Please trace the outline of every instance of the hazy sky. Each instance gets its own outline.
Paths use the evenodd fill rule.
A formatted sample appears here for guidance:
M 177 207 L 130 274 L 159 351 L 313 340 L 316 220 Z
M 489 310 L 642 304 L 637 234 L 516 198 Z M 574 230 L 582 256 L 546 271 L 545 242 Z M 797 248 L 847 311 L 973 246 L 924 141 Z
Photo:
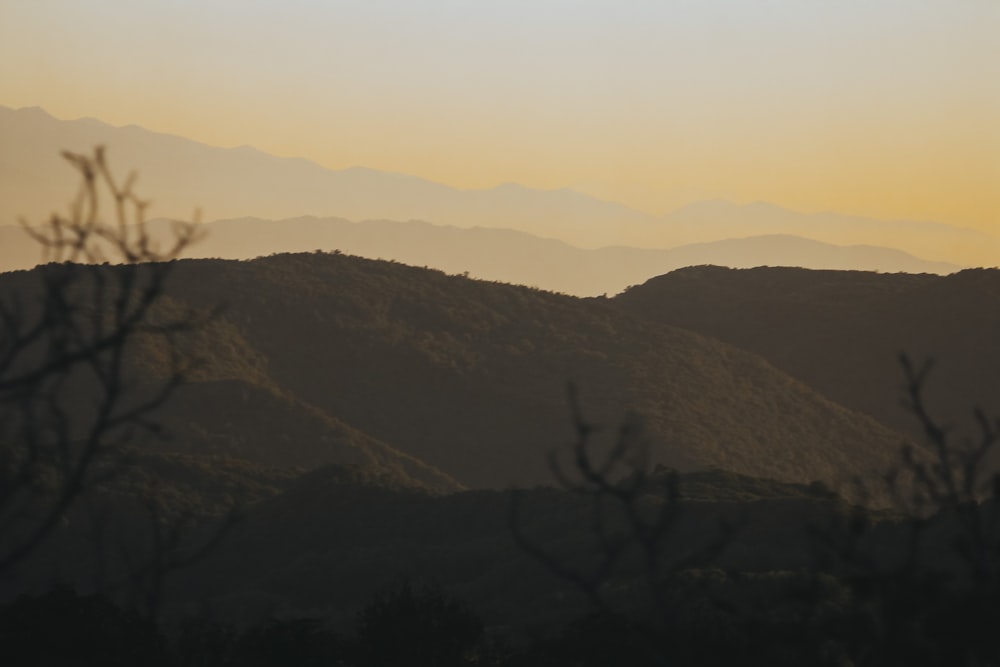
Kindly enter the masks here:
M 884 218 L 931 219 L 1000 231 L 1000 0 L 505 0 L 499 3 L 470 0 L 163 0 L 0 0 L 0 105 L 41 106 L 61 119 L 93 116 L 117 125 L 132 123 L 222 146 L 249 144 L 274 154 L 304 156 L 335 169 L 355 165 L 414 174 L 459 187 L 489 187 L 509 180 L 545 189 L 569 186 L 656 213 L 699 199 L 765 200 L 806 211 L 835 210 Z

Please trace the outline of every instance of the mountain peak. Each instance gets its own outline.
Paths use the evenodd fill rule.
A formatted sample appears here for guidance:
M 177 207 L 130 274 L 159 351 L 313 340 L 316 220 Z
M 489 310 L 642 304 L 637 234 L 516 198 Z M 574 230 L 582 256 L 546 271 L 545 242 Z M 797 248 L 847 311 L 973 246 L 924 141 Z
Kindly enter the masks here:
M 10 111 L 27 115 L 33 115 L 48 118 L 55 118 L 43 108 L 39 106 L 28 106 L 17 108 L 13 108 L 4 106 L 0 106 L 4 110 Z

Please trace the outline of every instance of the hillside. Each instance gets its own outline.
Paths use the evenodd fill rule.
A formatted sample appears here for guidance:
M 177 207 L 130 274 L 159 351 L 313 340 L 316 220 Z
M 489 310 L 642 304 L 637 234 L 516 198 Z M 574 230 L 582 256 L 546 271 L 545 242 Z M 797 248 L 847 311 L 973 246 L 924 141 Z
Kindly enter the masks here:
M 855 565 L 890 568 L 873 583 L 888 582 L 908 549 L 929 555 L 931 566 L 965 567 L 949 551 L 960 533 L 953 518 L 933 519 L 926 543 L 915 547 L 903 515 L 853 506 L 846 500 L 886 501 L 886 496 L 852 494 L 851 477 L 877 479 L 897 458 L 902 436 L 830 400 L 751 352 L 625 309 L 614 299 L 581 299 L 382 261 L 317 252 L 249 261 L 181 260 L 172 263 L 166 294 L 151 317 L 154 324 L 176 313 L 206 313 L 222 303 L 220 314 L 177 339 L 177 357 L 195 363 L 179 393 L 156 415 L 169 440 L 132 442 L 124 464 L 98 480 L 60 520 L 47 541 L 0 582 L 0 604 L 65 582 L 156 614 L 170 626 L 186 615 L 200 623 L 271 624 L 282 619 L 322 619 L 323 626 L 347 633 L 372 597 L 404 581 L 433 582 L 471 604 L 497 635 L 527 644 L 579 618 L 590 606 L 581 581 L 558 576 L 526 544 L 566 567 L 592 577 L 622 535 L 636 539 L 601 577 L 601 596 L 615 609 L 640 615 L 664 600 L 706 638 L 720 626 L 781 633 L 802 609 L 822 608 L 832 627 L 867 605 L 852 600 Z M 642 424 L 652 470 L 629 512 L 616 505 L 614 493 L 551 488 L 546 453 L 556 449 L 564 466 L 573 436 L 564 395 L 567 380 L 577 382 L 584 419 L 606 427 L 595 431 L 593 444 L 608 444 L 622 424 Z M 129 350 L 129 398 L 170 375 L 164 342 L 151 335 Z M 43 269 L 0 275 L 0 294 L 28 296 Z M 54 267 L 108 278 L 123 266 Z M 636 516 L 659 527 L 652 543 L 635 531 Z M 664 580 L 651 586 L 645 566 L 651 553 Z M 902 283 L 936 279 L 928 276 L 896 276 Z M 827 554 L 848 559 L 830 565 Z
M 267 362 L 237 326 L 211 313 L 215 306 L 193 309 L 171 296 L 162 296 L 148 318 L 150 326 L 168 326 L 176 322 L 197 322 L 193 328 L 173 337 L 172 347 L 161 335 L 139 333 L 125 349 L 126 368 L 116 410 L 127 413 L 161 393 L 175 366 L 184 367 L 184 379 L 143 423 L 150 427 L 113 433 L 135 447 L 159 453 L 183 454 L 198 457 L 215 456 L 299 471 L 329 464 L 365 465 L 406 485 L 418 486 L 436 493 L 452 492 L 464 488 L 447 474 L 348 425 L 278 385 L 269 375 Z M 41 282 L 47 274 L 76 275 L 73 289 L 67 292 L 78 311 L 63 308 L 49 309 L 49 316 L 64 317 L 73 312 L 84 332 L 95 325 L 91 295 L 98 289 L 107 295 L 119 287 L 107 273 L 125 271 L 127 267 L 50 265 L 38 269 L 0 275 L 0 300 L 10 321 L 27 330 L 42 314 Z M 100 381 L 84 364 L 67 368 L 62 379 L 66 386 L 55 399 L 58 412 L 72 431 L 67 437 L 81 439 L 95 420 L 95 398 L 105 395 Z M 22 350 L 15 360 L 25 364 L 34 355 L 50 349 L 38 343 Z M 10 414 L 0 414 L 0 425 L 10 427 Z M 102 300 L 110 308 L 112 297 Z
M 592 446 L 610 445 L 620 423 L 641 423 L 652 461 L 685 470 L 713 466 L 744 474 L 803 483 L 820 480 L 838 489 L 855 476 L 867 477 L 887 469 L 897 456 L 902 439 L 897 434 L 827 399 L 755 355 L 686 330 L 626 314 L 609 299 L 586 300 L 402 265 L 335 254 L 276 255 L 252 261 L 182 260 L 174 263 L 163 309 L 207 312 L 222 303 L 223 310 L 210 324 L 181 339 L 181 352 L 202 361 L 174 399 L 158 416 L 172 440 L 162 445 L 174 451 L 234 456 L 269 465 L 311 467 L 331 463 L 372 464 L 438 490 L 539 484 L 551 481 L 548 453 L 565 448 L 575 439 L 566 398 L 567 384 L 576 383 L 585 420 L 603 427 Z M 152 345 L 134 350 L 137 387 L 161 379 L 166 352 Z M 0 290 L 26 290 L 34 271 L 0 276 Z
M 867 413 L 891 427 L 920 436 L 917 422 L 901 403 L 902 374 L 897 355 L 904 352 L 918 362 L 929 357 L 937 362 L 927 388 L 928 402 L 939 421 L 971 428 L 972 407 L 979 406 L 989 414 L 1000 414 L 1000 393 L 996 384 L 1000 373 L 1000 354 L 995 343 L 1000 332 L 1000 314 L 995 307 L 1000 293 L 1000 270 L 969 270 L 946 276 L 820 271 L 774 268 L 735 270 L 706 266 L 685 269 L 657 277 L 620 295 L 613 302 L 629 314 L 694 331 L 750 350 L 842 404 Z
M 509 285 L 489 283 L 393 263 L 316 253 L 276 256 L 248 262 L 193 260 L 177 261 L 170 288 L 171 299 L 200 308 L 225 303 L 221 320 L 259 356 L 269 379 L 282 392 L 392 448 L 445 472 L 462 484 L 478 488 L 543 483 L 551 479 L 545 456 L 574 440 L 565 396 L 568 381 L 579 385 L 585 418 L 610 428 L 601 437 L 604 442 L 613 436 L 613 427 L 637 413 L 644 426 L 654 461 L 686 469 L 712 465 L 742 473 L 802 482 L 820 479 L 836 486 L 852 476 L 883 469 L 897 456 L 899 436 L 825 399 L 753 355 L 695 334 L 623 314 L 604 300 L 586 301 Z M 232 419 L 233 431 L 240 432 L 240 420 Z

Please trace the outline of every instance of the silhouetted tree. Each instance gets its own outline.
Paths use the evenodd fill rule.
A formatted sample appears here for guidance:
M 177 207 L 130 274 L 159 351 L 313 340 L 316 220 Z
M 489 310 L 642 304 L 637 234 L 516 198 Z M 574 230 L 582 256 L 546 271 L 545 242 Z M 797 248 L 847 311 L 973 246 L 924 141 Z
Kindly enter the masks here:
M 338 664 L 344 650 L 343 645 L 332 632 L 324 628 L 319 621 L 312 619 L 294 619 L 281 621 L 273 620 L 261 627 L 252 628 L 243 634 L 236 646 L 230 664 L 245 667 L 325 667 Z
M 984 464 L 1000 436 L 1000 422 L 974 410 L 977 432 L 969 437 L 939 423 L 923 399 L 931 364 L 917 366 L 904 357 L 905 398 L 926 434 L 926 448 L 904 448 L 898 468 L 885 474 L 886 494 L 897 502 L 890 512 L 875 512 L 861 505 L 850 507 L 833 526 L 816 530 L 817 558 L 806 572 L 747 585 L 743 573 L 717 570 L 724 584 L 713 592 L 699 582 L 691 568 L 710 564 L 725 546 L 731 532 L 722 530 L 719 541 L 703 546 L 687 545 L 692 556 L 675 560 L 666 554 L 684 505 L 676 475 L 646 471 L 642 440 L 635 426 L 625 424 L 603 456 L 594 446 L 595 428 L 584 420 L 571 390 L 570 402 L 577 437 L 569 473 L 552 457 L 552 469 L 566 490 L 591 498 L 590 532 L 594 542 L 589 558 L 562 555 L 524 533 L 517 493 L 512 504 L 511 526 L 516 542 L 554 574 L 573 585 L 591 601 L 598 614 L 569 627 L 560 638 L 537 645 L 523 655 L 523 664 L 599 664 L 622 645 L 621 658 L 630 664 L 913 665 L 1000 665 L 1000 643 L 995 638 L 1000 612 L 1000 476 Z M 636 605 L 636 581 L 650 605 Z
M 410 582 L 406 582 L 380 595 L 359 614 L 357 665 L 361 667 L 447 667 L 476 664 L 478 651 L 482 646 L 484 630 L 481 620 L 469 609 L 436 586 L 414 587 Z
M 169 664 L 166 643 L 153 622 L 133 611 L 123 610 L 101 595 L 80 596 L 69 587 L 60 586 L 39 597 L 23 596 L 0 610 L 0 663 L 10 667 L 51 667 L 63 665 L 75 665 L 99 667 L 132 667 L 139 665 L 152 667 Z
M 841 640 L 856 665 L 1000 665 L 1000 644 L 994 635 L 1000 621 L 1000 476 L 985 463 L 1000 437 L 1000 420 L 973 409 L 977 432 L 969 436 L 942 424 L 925 401 L 925 388 L 933 366 L 930 360 L 918 366 L 902 355 L 905 402 L 923 428 L 926 450 L 904 449 L 900 466 L 886 475 L 886 484 L 895 500 L 895 517 L 892 521 L 875 522 L 859 507 L 844 523 L 820 533 L 823 549 L 818 573 L 831 573 L 846 585 L 851 599 L 831 634 Z
M 231 627 L 203 617 L 189 617 L 183 619 L 174 630 L 171 639 L 171 650 L 172 664 L 176 667 L 220 667 L 232 664 L 238 638 L 236 630 Z M 252 627 L 250 631 L 257 630 Z
M 114 474 L 118 449 L 142 432 L 156 433 L 159 429 L 153 415 L 180 383 L 185 370 L 179 356 L 174 356 L 171 376 L 157 386 L 136 387 L 127 380 L 128 359 L 139 339 L 152 337 L 166 340 L 165 349 L 173 353 L 173 337 L 199 323 L 191 312 L 172 316 L 157 312 L 172 265 L 170 261 L 197 238 L 196 223 L 175 223 L 171 236 L 161 248 L 145 224 L 146 203 L 133 192 L 134 174 L 120 185 L 109 170 L 102 147 L 91 156 L 64 152 L 63 157 L 81 174 L 80 188 L 66 215 L 56 213 L 41 227 L 22 221 L 25 231 L 38 241 L 50 263 L 29 272 L 9 276 L 0 295 L 0 576 L 35 551 L 57 527 L 82 493 L 104 476 Z M 114 217 L 108 221 L 101 215 L 101 198 L 109 198 Z
M 644 655 L 661 657 L 675 652 L 682 628 L 679 616 L 685 611 L 677 576 L 686 570 L 711 564 L 726 546 L 735 527 L 721 523 L 716 538 L 688 547 L 685 555 L 668 554 L 668 542 L 684 511 L 677 473 L 660 467 L 651 471 L 641 425 L 636 421 L 625 421 L 619 428 L 610 446 L 601 451 L 594 441 L 600 428 L 584 420 L 574 385 L 569 386 L 569 402 L 576 439 L 572 446 L 572 466 L 567 470 L 554 451 L 550 456 L 550 469 L 565 490 L 590 499 L 590 520 L 591 552 L 575 563 L 553 554 L 523 532 L 520 520 L 520 493 L 513 493 L 509 521 L 513 536 L 519 547 L 544 565 L 551 573 L 575 586 L 592 604 L 599 618 L 617 619 L 606 627 L 619 629 L 621 635 L 645 640 Z M 627 587 L 640 590 L 642 595 L 621 595 L 624 581 L 641 582 Z

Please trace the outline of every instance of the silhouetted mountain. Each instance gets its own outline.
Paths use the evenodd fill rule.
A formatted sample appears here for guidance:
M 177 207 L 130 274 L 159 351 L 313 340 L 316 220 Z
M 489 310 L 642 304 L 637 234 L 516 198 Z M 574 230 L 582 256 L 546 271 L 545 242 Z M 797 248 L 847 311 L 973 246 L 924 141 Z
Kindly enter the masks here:
M 692 242 L 707 242 L 758 235 L 793 235 L 838 245 L 861 244 L 880 247 L 890 247 L 924 258 L 937 261 L 955 261 L 960 257 L 987 267 L 997 265 L 1000 248 L 1000 240 L 989 234 L 976 230 L 955 227 L 934 222 L 904 221 L 885 221 L 831 212 L 804 214 L 763 202 L 740 205 L 724 200 L 710 200 L 688 205 L 663 217 L 663 223 L 671 229 L 677 243 Z
M 683 468 L 713 465 L 743 473 L 803 482 L 820 479 L 835 485 L 853 475 L 882 469 L 897 453 L 899 436 L 822 398 L 753 355 L 688 332 L 627 315 L 603 300 L 586 301 L 521 287 L 488 283 L 393 263 L 316 253 L 276 256 L 248 262 L 193 260 L 177 261 L 169 295 L 174 302 L 202 309 L 225 302 L 217 336 L 203 336 L 197 346 L 204 355 L 232 356 L 237 336 L 259 359 L 272 391 L 289 398 L 270 398 L 277 421 L 270 427 L 252 413 L 241 419 L 240 412 L 273 395 L 249 390 L 241 383 L 195 386 L 189 391 L 210 392 L 212 409 L 197 409 L 198 401 L 177 408 L 176 421 L 190 411 L 217 434 L 216 443 L 250 438 L 255 452 L 270 439 L 297 441 L 288 452 L 299 451 L 311 424 L 326 416 L 474 487 L 540 483 L 550 479 L 545 453 L 574 439 L 565 398 L 567 381 L 579 384 L 585 417 L 611 427 L 637 412 L 645 425 L 654 461 Z M 290 412 L 292 405 L 314 406 L 315 412 Z M 254 459 L 275 463 L 261 454 Z
M 1000 270 L 968 270 L 947 276 L 821 271 L 780 268 L 736 270 L 705 266 L 683 269 L 653 279 L 620 295 L 613 301 L 629 313 L 698 332 L 754 352 L 842 404 L 871 415 L 895 429 L 914 432 L 920 425 L 902 404 L 900 353 L 908 354 L 917 362 L 930 357 L 938 362 L 927 386 L 928 401 L 942 421 L 963 423 L 970 419 L 973 405 L 982 407 L 988 415 L 1000 412 L 996 381 L 1000 374 L 1000 359 L 995 342 L 1000 334 L 1000 314 L 995 307 L 1000 294 Z
M 541 586 L 539 567 L 510 542 L 507 495 L 494 491 L 441 495 L 462 487 L 498 487 L 552 482 L 548 453 L 567 466 L 567 446 L 576 439 L 565 397 L 568 380 L 577 383 L 583 418 L 596 426 L 590 444 L 595 452 L 615 441 L 619 425 L 640 423 L 651 463 L 696 471 L 715 466 L 732 472 L 692 472 L 687 498 L 693 505 L 671 546 L 682 551 L 716 534 L 719 520 L 736 521 L 753 502 L 761 531 L 734 552 L 740 566 L 793 567 L 806 557 L 799 526 L 812 516 L 814 503 L 841 512 L 815 479 L 834 489 L 854 477 L 875 478 L 895 461 L 902 438 L 866 416 L 844 409 L 750 352 L 627 312 L 608 299 L 582 299 L 339 254 L 278 255 L 253 261 L 183 260 L 175 261 L 158 319 L 173 311 L 204 313 L 225 304 L 218 317 L 178 339 L 178 355 L 201 360 L 174 398 L 155 416 L 170 438 L 134 441 L 133 468 L 118 473 L 59 527 L 59 533 L 3 590 L 42 590 L 54 580 L 84 581 L 98 565 L 126 573 L 141 565 L 150 537 L 149 497 L 174 514 L 208 517 L 194 537 L 213 534 L 213 517 L 233 502 L 251 503 L 251 515 L 212 562 L 186 573 L 176 587 L 177 605 L 206 600 L 227 616 L 264 616 L 280 608 L 345 614 L 402 571 L 435 578 L 495 603 L 500 623 L 516 609 L 538 608 L 539 619 L 576 615 L 580 596 L 553 597 L 552 581 Z M 530 492 L 525 511 L 532 534 L 551 541 L 570 523 L 577 537 L 555 542 L 569 556 L 588 538 L 589 515 L 583 495 L 541 490 Z M 169 355 L 153 337 L 131 349 L 131 397 L 167 375 Z M 40 271 L 0 274 L 0 290 L 29 298 Z M 106 507 L 108 534 L 95 544 L 89 517 L 94 506 Z M 96 546 L 113 550 L 118 542 L 130 545 L 123 556 L 79 555 Z M 113 273 L 126 267 L 102 266 L 66 269 Z
M 566 624 L 589 608 L 586 584 L 598 584 L 596 597 L 623 619 L 670 631 L 667 656 L 682 647 L 694 665 L 721 628 L 725 655 L 786 645 L 808 628 L 797 650 L 855 647 L 854 638 L 892 647 L 877 633 L 885 617 L 938 615 L 913 628 L 940 628 L 940 618 L 955 616 L 963 625 L 994 608 L 995 593 L 965 584 L 978 571 L 968 507 L 932 507 L 937 516 L 911 521 L 895 513 L 852 506 L 828 488 L 851 476 L 874 477 L 894 463 L 903 437 L 833 402 L 751 352 L 651 318 L 670 288 L 696 298 L 700 281 L 714 286 L 718 310 L 742 288 L 725 284 L 725 276 L 749 274 L 760 293 L 744 302 L 823 306 L 823 297 L 908 313 L 891 300 L 910 293 L 917 303 L 939 303 L 938 318 L 965 318 L 999 290 L 996 271 L 968 271 L 947 277 L 779 270 L 731 271 L 702 266 L 664 276 L 617 299 L 582 299 L 339 254 L 278 255 L 249 261 L 176 260 L 157 322 L 172 311 L 203 313 L 225 302 L 221 315 L 177 340 L 180 358 L 200 359 L 181 391 L 158 416 L 173 438 L 166 443 L 133 442 L 122 465 L 94 470 L 98 482 L 61 517 L 48 541 L 0 582 L 0 603 L 62 582 L 133 604 L 135 595 L 153 591 L 151 608 L 170 622 L 187 613 L 209 622 L 259 623 L 266 619 L 309 618 L 342 632 L 374 594 L 401 580 L 431 581 L 474 605 L 487 627 L 526 642 Z M 619 425 L 643 422 L 651 461 L 688 469 L 653 468 L 629 512 L 614 504 L 638 474 L 611 481 L 597 493 L 549 488 L 461 490 L 457 487 L 548 482 L 545 454 L 574 438 L 562 396 L 566 379 L 577 380 L 583 418 L 607 427 L 593 432 L 595 449 L 616 437 Z M 130 393 L 168 375 L 167 351 L 151 336 L 130 350 Z M 29 295 L 37 270 L 0 275 L 0 293 Z M 664 532 L 637 533 L 636 516 L 655 522 Z M 104 275 L 127 267 L 64 267 Z M 974 636 L 989 637 L 995 616 L 987 615 Z M 974 351 L 987 346 L 978 333 L 964 342 Z M 23 598 L 5 614 L 14 619 L 27 604 Z M 622 553 L 609 569 L 600 567 L 608 553 Z M 615 633 L 589 633 L 614 647 Z M 233 505 L 242 509 L 240 522 L 228 523 Z M 557 652 L 581 646 L 568 638 Z M 580 577 L 556 576 L 560 566 Z
M 459 190 L 408 175 L 386 173 L 360 167 L 332 171 L 305 159 L 274 157 L 248 147 L 223 149 L 133 126 L 117 128 L 92 119 L 65 121 L 55 119 L 39 108 L 12 109 L 0 107 L 0 145 L 5 146 L 0 161 L 0 224 L 13 224 L 20 215 L 31 221 L 44 220 L 75 186 L 74 175 L 58 156 L 62 150 L 89 152 L 96 144 L 106 145 L 113 164 L 127 166 L 140 174 L 141 192 L 156 193 L 151 215 L 189 219 L 195 204 L 215 218 L 250 216 L 279 219 L 306 214 L 363 219 L 422 219 L 441 224 L 514 228 L 601 246 L 620 238 L 622 229 L 651 225 L 654 219 L 620 205 L 605 202 L 568 190 L 540 191 L 509 184 L 486 190 Z

